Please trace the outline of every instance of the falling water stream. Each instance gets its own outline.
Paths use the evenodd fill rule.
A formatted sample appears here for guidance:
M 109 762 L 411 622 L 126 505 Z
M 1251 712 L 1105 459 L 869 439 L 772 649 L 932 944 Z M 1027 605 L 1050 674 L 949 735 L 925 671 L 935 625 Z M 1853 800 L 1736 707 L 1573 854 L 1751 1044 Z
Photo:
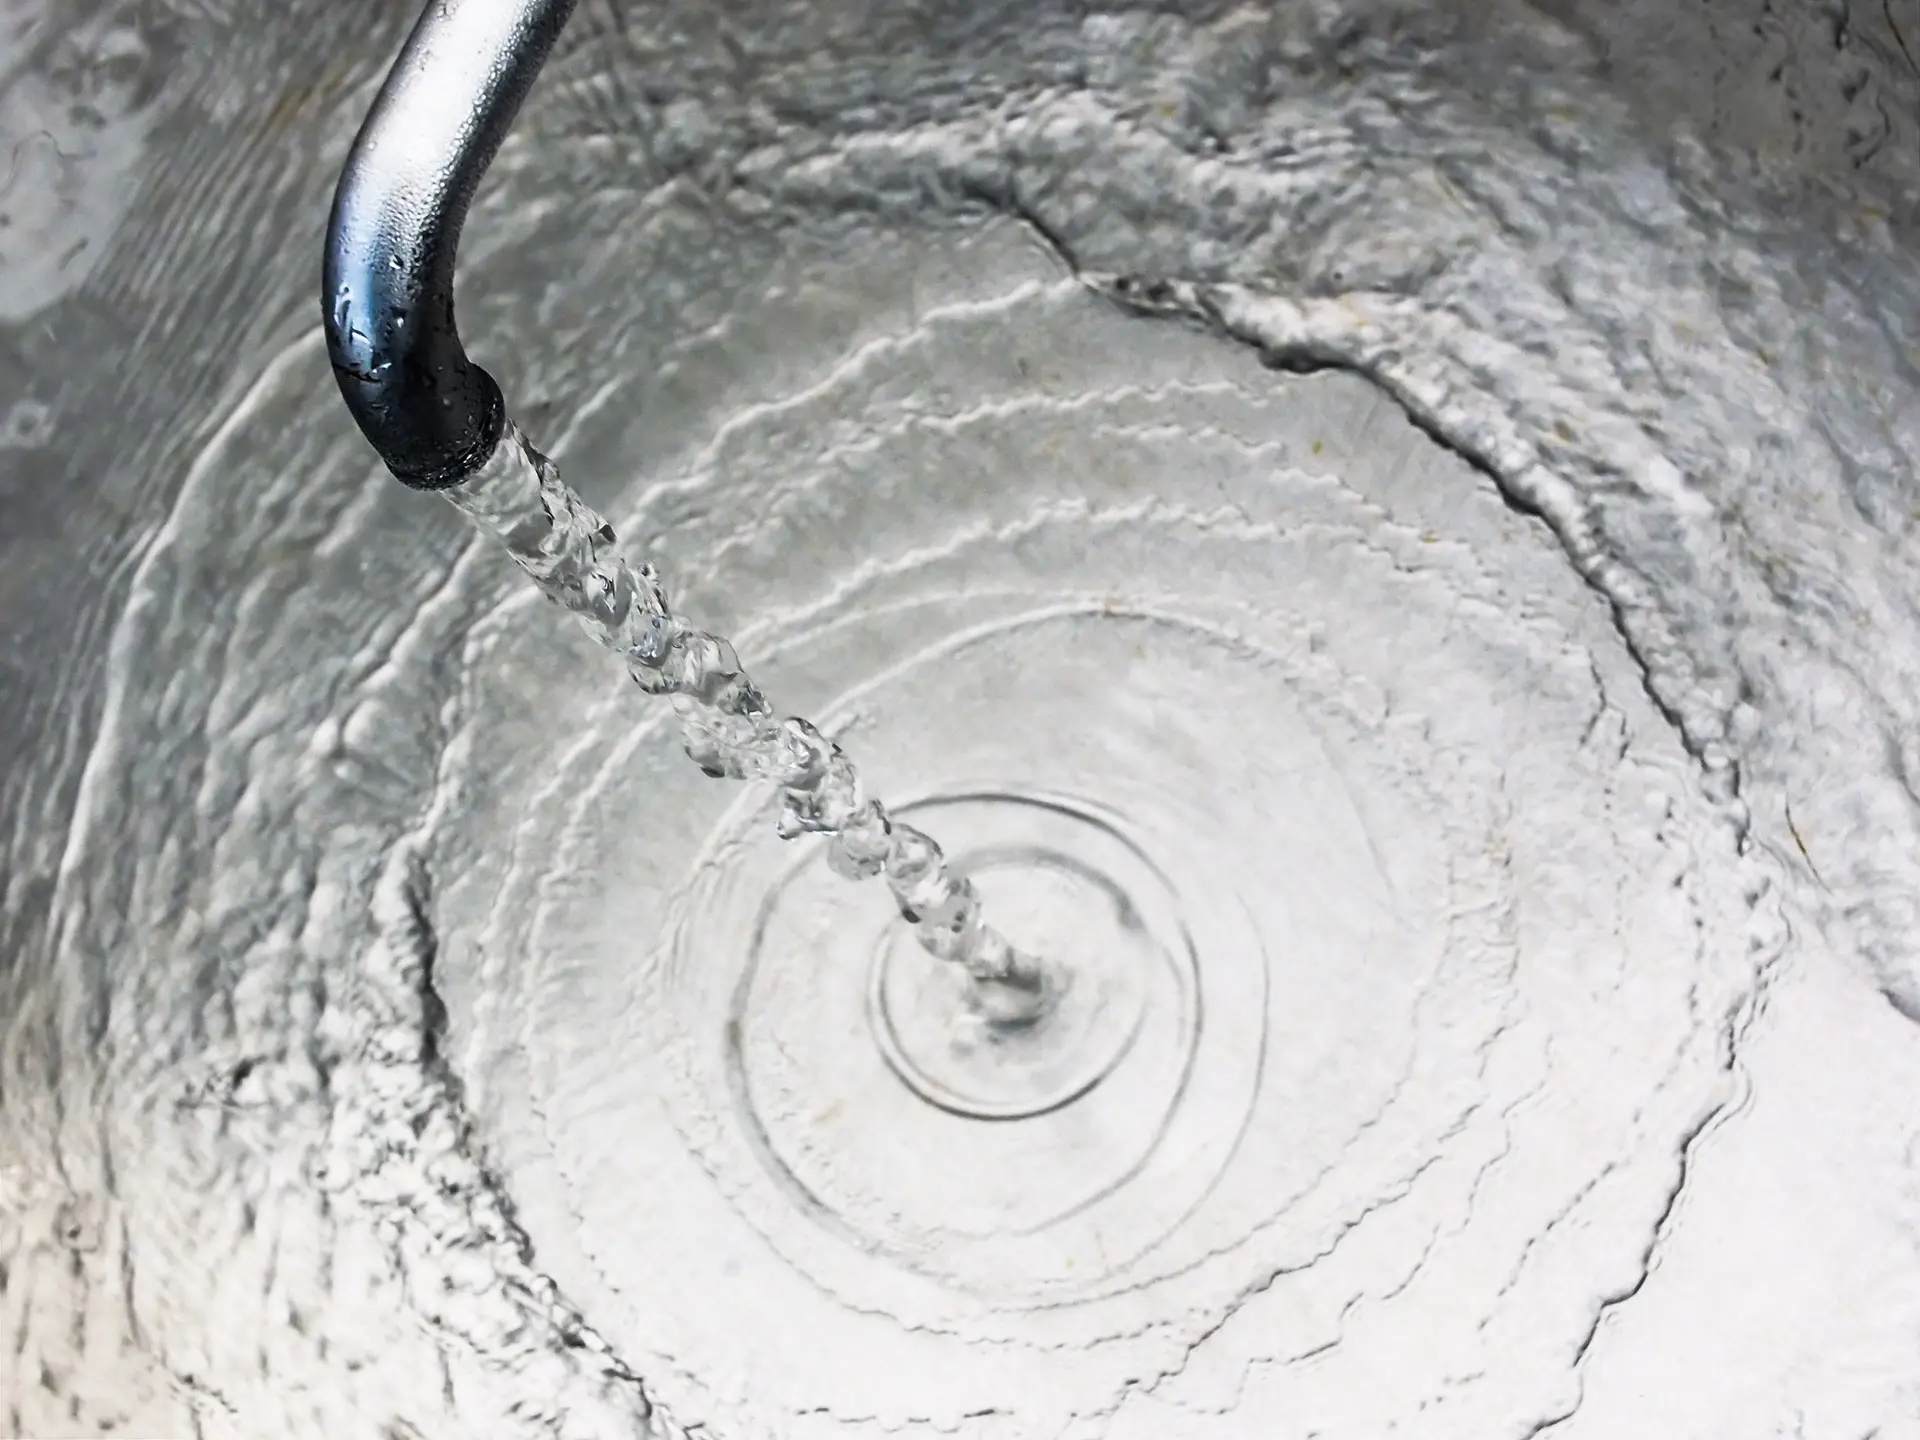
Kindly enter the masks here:
M 731 643 L 700 630 L 673 615 L 665 589 L 649 565 L 633 566 L 617 553 L 614 529 L 585 506 L 511 424 L 491 461 L 467 482 L 447 492 L 454 507 L 500 541 L 546 597 L 575 614 L 601 643 L 622 653 L 631 676 L 645 692 L 675 697 L 689 757 L 709 776 L 772 780 L 783 790 L 782 836 L 821 834 L 829 837 L 828 863 L 849 880 L 884 876 L 917 943 L 931 955 L 960 965 L 979 994 L 999 992 L 1008 1019 L 1035 1020 L 1043 1006 L 1013 1003 L 1009 995 L 1043 1002 L 1054 981 L 1035 958 L 1021 954 L 983 920 L 972 882 L 954 873 L 936 842 L 912 827 L 893 821 L 880 801 L 867 795 L 853 763 L 810 722 L 780 717 L 744 673 Z M 982 999 L 983 1018 L 997 1002 Z
M 1781 74 L 1780 122 L 1700 123 L 1667 29 L 1634 52 L 1576 5 L 1516 6 L 1480 27 L 1431 6 L 954 7 L 637 9 L 585 0 L 468 222 L 461 330 L 506 390 L 516 425 L 451 508 L 393 485 L 343 415 L 311 320 L 311 265 L 279 258 L 323 204 L 384 49 L 317 76 L 308 23 L 205 14 L 178 57 L 193 124 L 163 145 L 107 84 L 146 20 L 73 31 L 104 156 L 160 156 L 127 226 L 0 297 L 63 381 L 0 412 L 0 457 L 86 492 L 102 558 L 0 593 L 94 626 L 0 701 L 37 760 L 5 771 L 0 1150 L 0 1433 L 688 1440 L 1427 1440 L 1853 1440 L 1920 1435 L 1920 807 L 1920 270 L 1875 176 L 1903 196 L 1918 84 L 1877 18 L 1760 18 L 1711 42 L 1740 74 Z M 127 322 L 145 337 L 136 376 L 86 369 L 88 325 Z M 223 73 L 280 87 L 218 111 Z

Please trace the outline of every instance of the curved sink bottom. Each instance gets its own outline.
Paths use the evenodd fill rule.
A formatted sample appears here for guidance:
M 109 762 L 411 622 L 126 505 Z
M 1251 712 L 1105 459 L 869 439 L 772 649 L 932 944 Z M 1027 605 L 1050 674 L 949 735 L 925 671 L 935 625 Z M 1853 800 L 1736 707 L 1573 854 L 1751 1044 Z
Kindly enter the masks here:
M 1911 389 L 1899 324 L 1920 284 L 1863 211 L 1795 230 L 1687 143 L 1651 151 L 1582 75 L 1570 34 L 1535 16 L 1510 54 L 1406 19 L 1388 28 L 1283 15 L 1038 17 L 947 34 L 927 18 L 753 59 L 741 94 L 636 98 L 630 54 L 589 11 L 473 217 L 462 319 L 526 425 L 786 707 L 830 722 L 887 796 L 1047 795 L 1112 829 L 1165 883 L 1159 987 L 1091 1086 L 1064 1071 L 1018 1119 L 929 1103 L 888 1066 L 869 1009 L 884 898 L 799 880 L 754 797 L 694 775 L 658 716 L 443 511 L 376 475 L 338 410 L 313 340 L 291 338 L 237 405 L 171 369 L 166 427 L 100 452 L 171 503 L 113 619 L 98 737 L 48 772 L 82 774 L 71 825 L 16 805 L 7 917 L 47 912 L 10 983 L 4 1297 L 11 1429 L 249 1434 L 639 1434 L 648 1402 L 716 1436 L 1136 1436 L 1614 1433 L 1861 1433 L 1911 1416 L 1913 1122 L 1912 846 Z M 245 254 L 252 191 L 305 215 L 336 157 L 288 161 L 283 121 L 208 176 L 237 190 L 223 257 Z M 778 887 L 846 913 L 852 949 L 755 950 L 753 921 Z M 106 255 L 87 285 L 125 308 L 151 253 Z M 15 408 L 7 443 L 49 454 L 76 421 Z M 91 411 L 137 420 L 102 378 Z M 771 121 L 748 101 L 810 96 Z

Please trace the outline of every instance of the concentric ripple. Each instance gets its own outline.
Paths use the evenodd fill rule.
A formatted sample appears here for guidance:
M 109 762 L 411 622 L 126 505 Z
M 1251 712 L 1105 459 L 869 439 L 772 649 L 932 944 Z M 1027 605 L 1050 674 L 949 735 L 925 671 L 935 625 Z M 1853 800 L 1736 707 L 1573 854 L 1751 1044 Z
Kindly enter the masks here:
M 1192 944 L 1180 920 L 1181 903 L 1167 880 L 1114 822 L 1075 802 L 1032 793 L 993 792 L 942 797 L 907 809 L 960 841 L 959 864 L 1011 927 L 1029 936 L 1026 952 L 1047 957 L 1046 1005 L 1036 1018 L 997 1002 L 994 990 L 967 985 L 940 967 L 926 966 L 902 926 L 890 925 L 874 947 L 867 996 L 867 1026 L 893 1073 L 921 1098 L 960 1117 L 1013 1120 L 1037 1118 L 1083 1098 L 1127 1060 L 1150 1015 L 1178 1052 L 1190 1052 L 1200 1021 Z M 845 933 L 845 923 L 828 922 L 817 937 L 828 942 Z M 756 946 L 756 970 L 770 947 Z M 778 892 L 783 901 L 798 887 L 789 883 Z
M 1544 532 L 1352 378 L 1284 382 L 1202 337 L 1121 317 L 1004 236 L 960 248 L 951 296 L 722 427 L 720 441 L 626 533 L 663 533 L 691 615 L 715 601 L 767 694 L 820 722 L 970 870 L 1015 944 L 1063 947 L 1073 973 L 1060 1042 L 970 1032 L 935 963 L 901 945 L 889 905 L 775 836 L 769 797 L 717 788 L 680 757 L 673 726 L 616 701 L 565 710 L 575 741 L 525 803 L 515 869 L 490 888 L 482 992 L 498 997 L 475 1074 L 511 1073 L 519 1051 L 568 1216 L 620 1350 L 683 1387 L 668 1400 L 736 1435 L 825 1435 L 852 1421 L 1007 1435 L 1070 1434 L 1209 1353 L 1320 1354 L 1293 1374 L 1304 1408 L 1363 1393 L 1382 1424 L 1452 1376 L 1494 1416 L 1544 1404 L 1605 1296 L 1640 1262 L 1664 1167 L 1620 1169 L 1629 1154 L 1667 1156 L 1727 1097 L 1722 1018 L 1748 976 L 1747 894 L 1734 867 L 1701 862 L 1730 843 L 1609 624 Z M 487 644 L 466 765 L 494 764 L 489 733 L 527 734 L 521 711 L 551 616 L 505 610 Z M 1398 1324 L 1432 1303 L 1431 1343 L 1356 1389 L 1370 1316 Z M 901 380 L 938 374 L 942 399 Z
M 344 417 L 314 326 L 309 242 L 403 13 L 314 42 L 317 8 L 109 4 L 25 46 L 89 114 L 148 55 L 172 99 L 137 125 L 143 176 L 127 223 L 54 266 L 79 288 L 15 327 L 6 586 L 0 887 L 0 1428 L 12 1432 L 610 1440 L 1157 1440 L 1896 1435 L 1916 1412 L 1918 964 L 1920 439 L 1913 396 L 1912 66 L 1892 7 L 1543 5 L 739 6 L 582 5 L 483 188 L 462 249 L 461 326 L 527 432 L 784 712 L 821 720 L 880 793 L 953 849 L 1004 923 L 1065 975 L 1043 1020 L 1014 1026 L 905 943 L 890 902 L 772 835 L 772 797 L 695 773 L 674 724 L 444 507 L 393 486 Z M 1739 114 L 1689 134 L 1697 69 Z M 63 156 L 82 199 L 127 158 Z

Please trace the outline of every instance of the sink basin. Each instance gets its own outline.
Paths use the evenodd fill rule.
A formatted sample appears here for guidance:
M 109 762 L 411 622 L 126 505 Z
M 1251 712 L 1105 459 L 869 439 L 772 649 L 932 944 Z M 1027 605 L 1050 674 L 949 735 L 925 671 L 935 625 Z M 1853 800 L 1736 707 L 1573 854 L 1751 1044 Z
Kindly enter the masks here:
M 699 774 L 670 722 L 447 504 L 392 483 L 340 404 L 319 329 L 319 250 L 334 178 L 415 8 L 8 2 L 0 14 L 0 1187 L 0 1433 L 31 1435 L 1222 1440 L 1253 1435 L 1894 1437 L 1920 1427 L 1920 809 L 1920 23 L 1893 6 L 1502 4 L 655 6 L 584 0 L 473 205 L 461 254 L 460 327 L 518 426 L 783 708 L 820 721 L 888 797 L 974 868 L 989 905 L 1080 964 L 1097 1005 L 1065 1056 L 911 1030 L 918 973 L 892 969 L 888 903 L 774 834 L 768 795 Z

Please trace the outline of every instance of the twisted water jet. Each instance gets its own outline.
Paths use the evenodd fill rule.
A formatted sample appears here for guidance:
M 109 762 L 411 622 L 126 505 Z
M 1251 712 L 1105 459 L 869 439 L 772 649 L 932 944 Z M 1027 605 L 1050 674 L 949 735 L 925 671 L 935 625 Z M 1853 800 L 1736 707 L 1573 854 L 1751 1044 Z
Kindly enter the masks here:
M 856 880 L 883 876 L 915 941 L 932 957 L 958 965 L 971 980 L 960 1009 L 996 1027 L 1024 1028 L 1040 1023 L 1058 1001 L 1061 975 L 1015 947 L 984 920 L 977 888 L 950 866 L 940 846 L 918 828 L 897 821 L 867 789 L 843 749 L 804 718 L 780 717 L 742 669 L 732 643 L 687 623 L 672 612 L 665 587 L 650 564 L 631 565 L 617 552 L 614 528 L 575 496 L 552 465 L 507 421 L 500 444 L 478 470 L 443 492 L 456 509 L 497 539 L 548 600 L 573 614 L 599 643 L 622 654 L 631 678 L 647 694 L 673 697 L 688 755 L 709 777 L 773 781 L 783 793 L 779 832 L 786 839 L 814 833 L 828 837 L 828 862 L 837 874 Z

